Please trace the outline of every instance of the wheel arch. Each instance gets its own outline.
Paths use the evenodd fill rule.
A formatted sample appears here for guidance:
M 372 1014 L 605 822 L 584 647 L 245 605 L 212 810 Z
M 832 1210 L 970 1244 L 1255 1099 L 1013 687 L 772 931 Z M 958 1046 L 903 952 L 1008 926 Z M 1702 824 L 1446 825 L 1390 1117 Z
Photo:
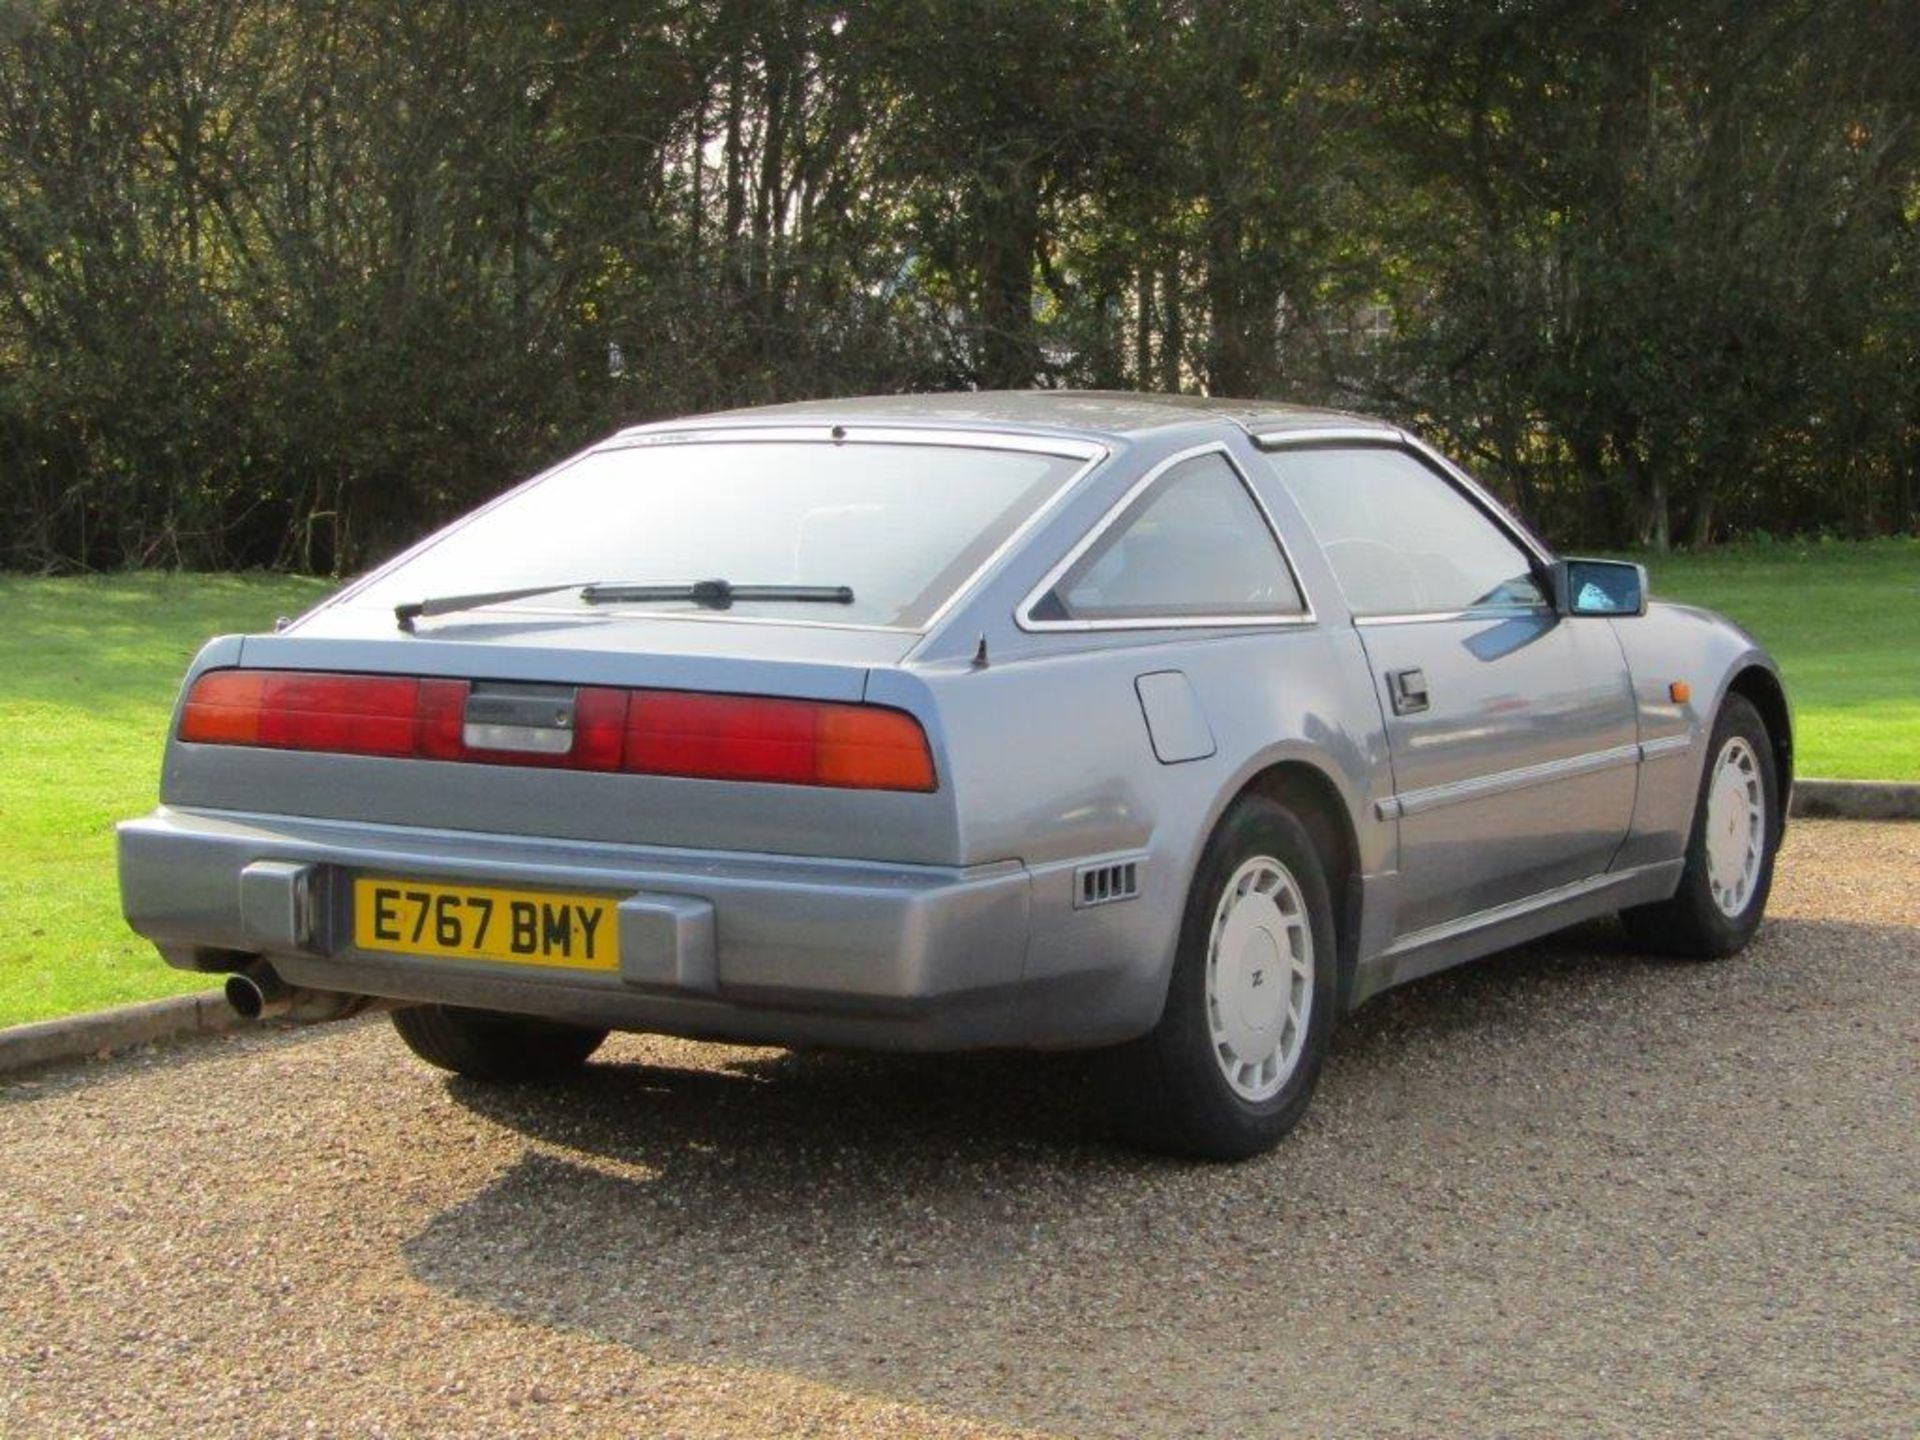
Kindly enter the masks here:
M 1307 829 L 1325 863 L 1335 920 L 1338 972 L 1336 977 L 1337 1013 L 1350 1011 L 1357 966 L 1363 882 L 1358 838 L 1351 813 L 1341 791 L 1327 771 L 1304 759 L 1285 759 L 1270 764 L 1248 778 L 1222 807 L 1214 820 L 1215 829 L 1237 802 L 1254 794 L 1273 800 L 1295 814 Z
M 1794 775 L 1794 753 L 1791 711 L 1782 685 L 1777 675 L 1764 664 L 1750 663 L 1738 671 L 1729 682 L 1726 693 L 1743 697 L 1758 710 L 1766 726 L 1775 764 L 1779 802 L 1779 825 L 1784 826 Z

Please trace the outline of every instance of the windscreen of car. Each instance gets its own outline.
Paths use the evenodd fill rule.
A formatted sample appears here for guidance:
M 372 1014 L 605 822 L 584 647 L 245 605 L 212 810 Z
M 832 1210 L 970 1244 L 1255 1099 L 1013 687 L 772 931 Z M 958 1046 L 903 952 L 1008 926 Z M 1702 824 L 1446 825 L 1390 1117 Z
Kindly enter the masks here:
M 939 444 L 728 440 L 639 445 L 590 453 L 442 533 L 423 550 L 352 597 L 355 608 L 385 606 L 451 593 L 584 583 L 664 584 L 722 578 L 734 585 L 847 586 L 854 592 L 851 605 L 757 600 L 735 604 L 728 613 L 741 618 L 919 628 L 1085 463 L 1082 459 L 1016 450 Z M 689 600 L 621 602 L 606 610 L 709 614 Z M 563 593 L 514 602 L 512 608 L 549 610 L 578 606 L 576 597 Z
M 1544 605 L 1545 598 L 1525 551 L 1449 481 L 1409 454 L 1389 447 L 1284 449 L 1266 457 L 1312 528 L 1354 613 L 1358 616 L 1447 613 Z

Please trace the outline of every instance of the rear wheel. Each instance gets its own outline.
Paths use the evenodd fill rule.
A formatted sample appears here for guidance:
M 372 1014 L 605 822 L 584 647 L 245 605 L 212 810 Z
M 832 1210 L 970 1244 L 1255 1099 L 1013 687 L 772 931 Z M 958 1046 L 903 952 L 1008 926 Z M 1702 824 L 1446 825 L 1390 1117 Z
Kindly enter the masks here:
M 1270 1149 L 1295 1125 L 1306 1109 L 1325 1057 L 1334 1016 L 1336 950 L 1325 865 L 1308 831 L 1290 810 L 1265 797 L 1247 797 L 1231 809 L 1208 844 L 1190 891 L 1163 1016 L 1153 1032 L 1115 1053 L 1117 1121 L 1129 1142 L 1162 1152 L 1219 1160 L 1243 1159 Z
M 1711 737 L 1680 883 L 1671 900 L 1629 910 L 1622 915 L 1631 937 L 1641 948 L 1689 958 L 1721 958 L 1745 948 L 1760 924 L 1768 897 L 1781 830 L 1774 754 L 1763 718 L 1748 700 L 1736 694 L 1725 699 Z
M 580 1067 L 603 1042 L 608 1032 L 542 1018 L 435 1004 L 422 1004 L 392 1011 L 392 1024 L 415 1055 L 437 1067 L 478 1080 L 513 1083 L 551 1079 Z

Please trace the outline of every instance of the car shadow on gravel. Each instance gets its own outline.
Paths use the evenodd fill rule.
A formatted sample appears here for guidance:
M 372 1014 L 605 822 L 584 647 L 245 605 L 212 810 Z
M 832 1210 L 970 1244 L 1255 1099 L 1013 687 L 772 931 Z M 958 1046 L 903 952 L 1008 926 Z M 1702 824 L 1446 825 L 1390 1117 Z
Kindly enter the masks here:
M 918 1158 L 990 1153 L 1006 1161 L 1119 1173 L 1189 1166 L 1116 1148 L 1103 1109 L 1099 1060 L 1084 1055 L 1017 1052 L 929 1055 L 769 1049 L 709 1066 L 672 1067 L 602 1058 L 560 1084 L 514 1089 L 449 1077 L 448 1092 L 463 1106 L 531 1139 L 630 1165 L 682 1167 L 705 1156 L 725 1167 L 768 1164 L 784 1170 L 801 1156 L 871 1157 L 911 1169 Z M 1674 970 L 1672 963 L 1632 950 L 1617 923 L 1599 922 L 1389 992 L 1344 1021 L 1336 1036 L 1333 1075 L 1387 1044 L 1491 1025 L 1548 989 L 1590 991 L 1628 972 Z
M 1391 1212 L 1354 1199 L 1404 1182 L 1391 1119 L 1408 1094 L 1472 1107 L 1490 1085 L 1473 1067 L 1504 1044 L 1535 1053 L 1569 1029 L 1602 1049 L 1645 1025 L 1614 1002 L 1626 990 L 1653 1012 L 1710 973 L 1737 987 L 1792 948 L 1777 928 L 1739 968 L 1677 966 L 1634 953 L 1616 924 L 1595 924 L 1396 991 L 1364 1008 L 1344 1026 L 1314 1111 L 1277 1153 L 1239 1168 L 1184 1165 L 1126 1153 L 1105 1142 L 1098 1089 L 1084 1061 L 1058 1056 L 882 1057 L 773 1051 L 693 1069 L 601 1062 L 562 1086 L 509 1092 L 453 1079 L 448 1092 L 472 1112 L 527 1138 L 522 1157 L 467 1201 L 443 1212 L 406 1246 L 410 1267 L 428 1285 L 542 1324 L 581 1329 L 659 1360 L 770 1369 L 997 1421 L 1104 1434 L 1267 1428 L 1293 1362 L 1308 1363 L 1313 1340 L 1234 1327 L 1269 1253 L 1337 1233 L 1349 1245 L 1335 1278 L 1362 1285 L 1368 1265 L 1408 1243 Z M 1530 1086 L 1508 1103 L 1539 1106 Z M 1524 1122 L 1550 1133 L 1553 1116 Z

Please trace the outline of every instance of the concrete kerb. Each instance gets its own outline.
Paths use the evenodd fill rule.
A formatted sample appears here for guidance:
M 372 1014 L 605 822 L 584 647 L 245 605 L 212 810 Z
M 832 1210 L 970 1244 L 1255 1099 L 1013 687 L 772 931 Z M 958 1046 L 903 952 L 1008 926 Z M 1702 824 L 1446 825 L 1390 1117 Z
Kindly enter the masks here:
M 0 1029 L 0 1074 L 122 1051 L 153 1043 L 230 1031 L 244 1024 L 218 990 Z M 1796 817 L 1862 820 L 1920 819 L 1920 783 L 1805 779 L 1795 781 L 1790 811 Z
M 1920 783 L 1818 779 L 1804 779 L 1794 782 L 1790 809 L 1793 816 L 1867 820 L 1920 819 Z
M 0 1029 L 0 1074 L 99 1056 L 196 1035 L 211 1035 L 231 1030 L 244 1023 L 217 991 L 136 1004 Z

